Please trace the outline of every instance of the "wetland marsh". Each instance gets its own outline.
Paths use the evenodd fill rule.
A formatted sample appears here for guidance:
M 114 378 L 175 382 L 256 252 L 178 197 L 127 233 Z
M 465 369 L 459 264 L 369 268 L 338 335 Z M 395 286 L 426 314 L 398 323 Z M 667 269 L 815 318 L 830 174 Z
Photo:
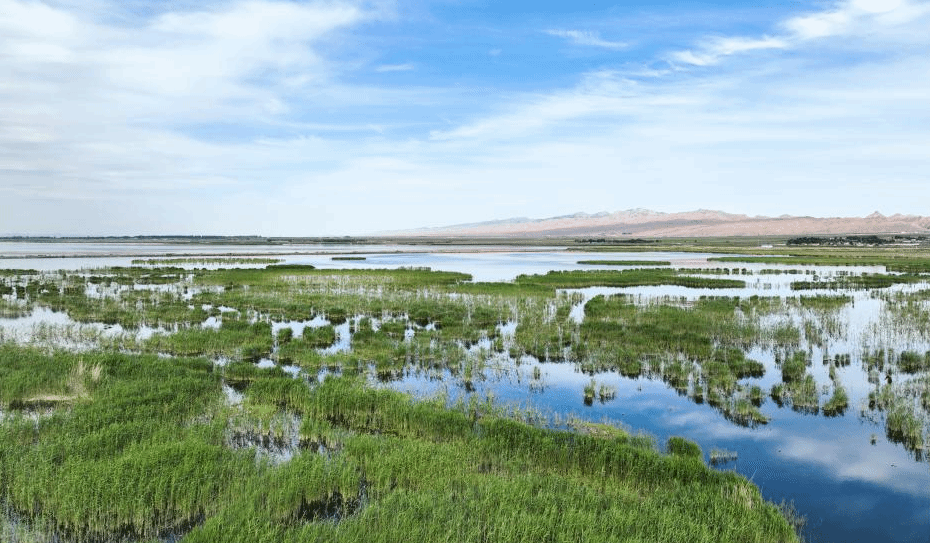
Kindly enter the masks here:
M 693 252 L 599 252 L 596 261 L 576 252 L 541 250 L 378 252 L 378 248 L 330 247 L 316 254 L 261 251 L 170 256 L 146 246 L 146 253 L 95 257 L 77 251 L 64 258 L 40 259 L 23 249 L 9 250 L 0 267 L 0 500 L 4 541 L 86 541 L 433 540 L 531 540 L 794 541 L 789 509 L 804 516 L 802 535 L 812 541 L 927 541 L 930 536 L 930 272 L 920 255 L 884 264 L 880 256 L 797 261 Z

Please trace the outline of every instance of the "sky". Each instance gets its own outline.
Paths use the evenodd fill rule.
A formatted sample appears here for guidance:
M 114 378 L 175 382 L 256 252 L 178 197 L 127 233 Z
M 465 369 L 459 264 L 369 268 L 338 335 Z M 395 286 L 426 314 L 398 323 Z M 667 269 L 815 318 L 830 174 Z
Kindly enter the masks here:
M 296 1 L 280 0 L 0 0 L 0 235 L 208 235 L 339 236 L 518 217 L 536 218 L 641 208 L 670 212 L 710 209 L 753 215 L 864 216 L 872 212 L 930 215 L 930 0 L 627 1 L 359 0 Z

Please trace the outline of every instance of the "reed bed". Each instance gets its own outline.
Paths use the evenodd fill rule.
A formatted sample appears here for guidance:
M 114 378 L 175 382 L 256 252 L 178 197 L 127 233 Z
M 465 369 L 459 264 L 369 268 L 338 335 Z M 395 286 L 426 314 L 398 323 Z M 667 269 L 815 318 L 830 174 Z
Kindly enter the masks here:
M 655 269 L 633 269 L 635 270 L 609 271 L 551 271 L 544 275 L 520 275 L 514 280 L 517 284 L 548 286 L 556 288 L 580 288 L 594 286 L 626 287 L 633 286 L 668 285 L 684 286 L 694 288 L 740 288 L 745 287 L 745 282 L 740 280 L 699 277 L 695 277 L 680 273 L 675 270 Z
M 185 541 L 356 540 L 364 532 L 369 540 L 398 541 L 417 533 L 428 539 L 455 534 L 457 540 L 527 541 L 547 534 L 556 540 L 630 537 L 688 541 L 794 541 L 794 533 L 772 505 L 766 504 L 747 480 L 707 469 L 688 441 L 676 438 L 667 457 L 624 432 L 583 434 L 537 428 L 509 418 L 491 403 L 470 401 L 449 407 L 444 400 L 416 401 L 401 393 L 372 389 L 360 377 L 329 377 L 314 388 L 274 368 L 263 370 L 245 362 L 233 362 L 219 370 L 207 360 L 105 353 L 53 353 L 7 344 L 0 346 L 0 368 L 4 368 L 0 397 L 9 406 L 40 393 L 74 394 L 76 377 L 83 379 L 83 392 L 68 404 L 56 404 L 50 417 L 38 424 L 18 415 L 4 419 L 0 451 L 0 500 L 10 515 L 43 537 L 85 542 L 140 540 L 183 534 Z M 262 436 L 274 442 L 298 441 L 283 464 L 265 460 L 233 436 Z M 227 407 L 219 388 L 224 380 L 244 390 L 244 404 Z M 290 421 L 288 412 L 304 421 L 296 427 Z M 604 514 L 618 521 L 604 525 Z
M 398 392 L 366 389 L 356 378 L 329 378 L 313 390 L 296 386 L 293 381 L 269 379 L 264 387 L 250 390 L 258 402 L 286 396 L 286 408 L 296 410 L 309 418 L 352 430 L 343 436 L 339 455 L 328 461 L 302 454 L 284 468 L 289 474 L 277 484 L 264 486 L 187 536 L 192 541 L 225 540 L 252 541 L 274 536 L 287 540 L 352 540 L 367 532 L 366 540 L 398 541 L 415 533 L 426 538 L 451 537 L 457 540 L 485 540 L 491 533 L 496 541 L 523 541 L 544 536 L 554 541 L 578 538 L 662 537 L 666 540 L 703 540 L 747 537 L 751 540 L 793 541 L 794 535 L 739 477 L 710 471 L 693 452 L 697 446 L 678 437 L 669 448 L 673 456 L 662 456 L 623 433 L 612 433 L 610 438 L 536 428 L 498 416 L 489 405 L 470 403 L 448 409 L 443 402 L 417 402 Z M 759 537 L 730 521 L 692 531 L 701 525 L 695 513 L 714 502 L 715 518 L 725 518 L 717 508 L 748 512 L 770 531 Z M 648 501 L 638 509 L 651 511 L 658 502 L 670 503 L 669 516 L 650 514 L 648 518 L 661 524 L 659 528 L 636 523 L 631 516 L 626 522 L 599 528 L 581 521 L 611 515 L 629 516 L 629 498 Z M 665 470 L 675 474 L 672 483 L 657 474 Z M 299 476 L 291 472 L 307 468 L 312 475 Z M 243 524 L 241 517 L 261 520 Z M 688 528 L 680 529 L 683 518 Z
M 767 399 L 804 413 L 843 416 L 851 401 L 837 374 L 852 363 L 848 354 L 822 355 L 833 385 L 822 392 L 812 374 L 808 348 L 843 334 L 837 317 L 853 296 L 709 297 L 638 305 L 631 296 L 597 296 L 585 303 L 582 322 L 572 317 L 586 297 L 573 288 L 672 284 L 705 288 L 742 286 L 744 282 L 665 269 L 570 272 L 520 277 L 512 283 L 472 283 L 468 275 L 426 270 L 316 270 L 306 266 L 270 266 L 264 269 L 181 270 L 170 268 L 5 276 L 4 303 L 61 310 L 80 323 L 114 323 L 125 327 L 160 326 L 150 338 L 53 328 L 29 337 L 44 348 L 0 343 L 0 407 L 8 412 L 0 422 L 0 500 L 13 516 L 47 535 L 88 542 L 154 538 L 186 533 L 185 541 L 356 540 L 434 539 L 523 541 L 547 537 L 551 540 L 793 541 L 793 530 L 745 479 L 708 470 L 687 440 L 666 443 L 667 456 L 645 441 L 622 431 L 559 431 L 527 424 L 473 393 L 451 406 L 446 398 L 420 400 L 371 386 L 419 372 L 473 391 L 497 371 L 512 371 L 526 357 L 572 364 L 592 377 L 576 398 L 579 403 L 610 402 L 617 392 L 598 373 L 657 379 L 742 427 L 768 423 L 760 408 Z M 930 408 L 927 356 L 922 349 L 895 351 L 876 348 L 855 356 L 876 378 L 867 411 L 879 414 L 890 439 L 916 452 L 926 449 Z M 881 297 L 900 318 L 893 325 L 920 331 L 926 295 L 919 292 Z M 765 391 L 757 381 L 767 368 L 746 354 L 753 346 L 775 352 L 782 382 Z M 65 352 L 51 348 L 67 336 L 91 346 L 83 352 Z M 299 365 L 305 372 L 295 377 L 271 361 Z M 229 403 L 222 385 L 242 396 Z M 539 372 L 526 385 L 542 387 Z M 25 416 L 40 407 L 47 416 Z
M 886 270 L 904 273 L 925 273 L 930 272 L 930 258 L 909 256 L 896 254 L 892 251 L 864 251 L 843 251 L 838 254 L 830 254 L 821 249 L 819 254 L 806 254 L 792 249 L 792 256 L 734 256 L 712 257 L 707 260 L 718 262 L 736 262 L 768 264 L 838 266 L 884 266 Z
M 885 288 L 900 284 L 911 284 L 926 283 L 930 280 L 930 276 L 910 273 L 897 274 L 899 275 L 877 274 L 870 274 L 839 276 L 828 280 L 814 281 L 798 281 L 790 283 L 792 290 L 810 290 L 829 289 L 836 290 L 840 289 L 847 290 L 854 289 L 865 290 Z

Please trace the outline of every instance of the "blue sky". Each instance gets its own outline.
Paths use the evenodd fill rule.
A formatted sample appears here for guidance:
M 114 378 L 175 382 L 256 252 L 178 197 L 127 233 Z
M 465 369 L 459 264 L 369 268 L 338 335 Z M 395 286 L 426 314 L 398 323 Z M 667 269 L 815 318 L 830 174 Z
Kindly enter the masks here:
M 350 1 L 222 1 L 0 0 L 0 234 L 195 234 L 340 235 L 524 216 L 540 217 L 641 207 L 670 212 L 702 208 L 757 215 L 863 216 L 872 212 L 930 215 L 930 1 L 903 0 L 636 2 Z

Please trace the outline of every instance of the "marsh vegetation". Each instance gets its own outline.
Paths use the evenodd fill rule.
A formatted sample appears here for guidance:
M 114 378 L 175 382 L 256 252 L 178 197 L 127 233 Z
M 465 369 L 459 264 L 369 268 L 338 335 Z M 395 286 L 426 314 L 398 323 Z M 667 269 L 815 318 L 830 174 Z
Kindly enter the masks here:
M 930 345 L 926 345 L 930 294 L 920 259 L 911 258 L 886 275 L 822 274 L 802 285 L 775 261 L 747 268 L 671 268 L 666 261 L 596 260 L 596 265 L 662 267 L 524 274 L 509 282 L 473 282 L 468 274 L 419 268 L 334 270 L 268 261 L 260 268 L 181 269 L 180 262 L 144 262 L 139 266 L 67 272 L 10 271 L 0 274 L 0 467 L 0 503 L 6 512 L 3 529 L 74 541 L 139 541 L 183 535 L 184 541 L 341 540 L 534 540 L 793 541 L 794 529 L 752 483 L 724 468 L 739 462 L 739 454 L 724 448 L 703 449 L 684 435 L 662 443 L 617 424 L 573 419 L 499 401 L 496 383 L 508 383 L 543 403 L 554 386 L 548 368 L 564 367 L 583 376 L 570 400 L 582 413 L 631 401 L 626 383 L 659 383 L 680 398 L 743 431 L 765 427 L 790 414 L 834 420 L 857 417 L 923 462 L 930 437 Z M 880 319 L 851 330 L 850 316 L 857 304 L 878 306 Z M 792 294 L 767 296 L 752 287 L 760 281 L 782 281 Z M 693 296 L 643 294 L 671 286 L 702 292 Z M 62 316 L 53 324 L 29 320 L 43 311 Z M 425 391 L 413 396 L 392 389 L 414 382 Z M 869 388 L 861 400 L 856 395 L 860 367 Z

